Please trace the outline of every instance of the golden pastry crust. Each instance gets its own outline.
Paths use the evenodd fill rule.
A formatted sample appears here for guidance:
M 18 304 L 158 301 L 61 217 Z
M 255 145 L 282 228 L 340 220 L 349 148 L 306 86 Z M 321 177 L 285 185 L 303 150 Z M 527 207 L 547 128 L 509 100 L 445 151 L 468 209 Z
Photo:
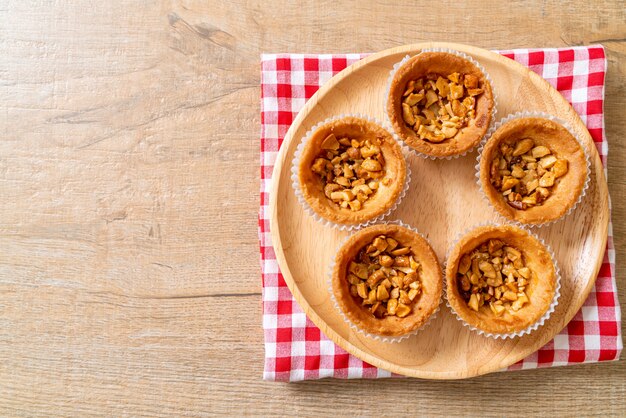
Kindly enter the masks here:
M 410 147 L 423 154 L 436 157 L 443 157 L 461 154 L 477 145 L 485 135 L 490 125 L 494 103 L 492 88 L 485 76 L 478 67 L 469 61 L 453 54 L 441 52 L 423 52 L 411 58 L 397 70 L 391 83 L 387 104 L 388 115 L 394 130 Z M 424 76 L 429 73 L 446 75 L 456 72 L 475 75 L 479 81 L 478 87 L 483 89 L 483 93 L 476 97 L 476 116 L 470 122 L 468 126 L 463 128 L 452 138 L 439 143 L 433 143 L 420 139 L 412 129 L 406 125 L 402 117 L 402 96 L 409 81 Z
M 365 228 L 353 235 L 340 249 L 336 256 L 334 268 L 332 274 L 332 288 L 340 308 L 355 325 L 366 332 L 378 335 L 391 336 L 401 336 L 416 330 L 423 325 L 436 310 L 440 302 L 443 284 L 442 272 L 436 255 L 426 240 L 419 235 L 407 228 L 392 224 L 381 224 Z M 412 311 L 405 317 L 389 316 L 380 319 L 375 317 L 350 294 L 350 285 L 346 279 L 350 262 L 356 257 L 361 248 L 370 243 L 378 235 L 383 235 L 393 238 L 403 245 L 411 247 L 417 260 L 421 265 L 420 277 L 421 285 L 421 296 L 414 302 Z
M 509 219 L 525 224 L 539 224 L 559 219 L 576 203 L 584 187 L 587 171 L 585 155 L 581 146 L 574 136 L 565 128 L 559 124 L 548 119 L 542 118 L 531 117 L 511 120 L 500 127 L 487 142 L 482 152 L 479 173 L 481 185 L 487 197 L 499 213 Z M 565 158 L 568 162 L 568 172 L 557 181 L 551 190 L 551 194 L 541 206 L 534 206 L 524 210 L 518 210 L 507 204 L 505 199 L 499 191 L 491 184 L 490 169 L 490 164 L 502 142 L 513 143 L 524 138 L 531 138 L 537 146 L 542 145 L 550 149 L 557 158 Z
M 464 237 L 457 243 L 448 257 L 446 270 L 447 292 L 448 301 L 453 310 L 468 324 L 489 333 L 504 334 L 521 331 L 538 321 L 550 307 L 556 291 L 556 273 L 553 261 L 547 249 L 534 237 L 527 232 L 517 227 L 504 225 L 502 226 L 486 226 L 477 228 Z M 478 312 L 469 308 L 467 303 L 462 297 L 459 291 L 457 277 L 457 271 L 461 257 L 489 239 L 500 239 L 507 245 L 515 247 L 523 253 L 527 266 L 537 274 L 537 279 L 532 279 L 527 287 L 527 294 L 530 302 L 517 312 L 506 311 L 500 316 L 496 316 L 487 305 L 480 307 Z
M 400 146 L 387 131 L 375 123 L 357 117 L 346 117 L 325 124 L 317 129 L 311 136 L 304 147 L 298 168 L 299 180 L 303 197 L 315 213 L 326 219 L 339 224 L 354 225 L 362 223 L 375 218 L 393 207 L 401 193 L 406 179 L 406 163 Z M 331 133 L 338 137 L 345 136 L 359 140 L 378 137 L 381 141 L 381 151 L 385 160 L 384 175 L 375 194 L 365 202 L 360 210 L 354 211 L 349 208 L 341 208 L 327 198 L 324 192 L 324 184 L 322 180 L 311 168 L 320 151 L 322 142 Z

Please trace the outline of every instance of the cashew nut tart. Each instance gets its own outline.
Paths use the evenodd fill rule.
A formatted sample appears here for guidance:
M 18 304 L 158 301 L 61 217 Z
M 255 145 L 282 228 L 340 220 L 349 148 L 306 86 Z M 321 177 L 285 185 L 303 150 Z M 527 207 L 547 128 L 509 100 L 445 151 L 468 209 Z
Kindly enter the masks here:
M 521 331 L 536 323 L 548 310 L 555 296 L 557 281 L 556 271 L 551 255 L 541 242 L 524 230 L 513 226 L 486 226 L 475 229 L 460 240 L 455 246 L 449 256 L 446 269 L 447 295 L 449 304 L 462 320 L 474 327 L 489 333 L 504 334 Z
M 332 289 L 340 308 L 352 323 L 364 331 L 372 334 L 388 336 L 400 336 L 414 331 L 421 327 L 437 309 L 442 295 L 442 273 L 436 255 L 426 240 L 412 230 L 396 224 L 381 224 L 364 228 L 349 238 L 336 255 L 335 264 L 332 274 Z
M 326 123 L 314 131 L 304 146 L 298 167 L 298 175 L 303 197 L 316 214 L 337 224 L 356 225 L 378 217 L 392 208 L 400 196 L 405 184 L 407 171 L 405 160 L 400 146 L 387 131 L 378 125 L 365 119 L 354 117 L 347 117 Z
M 586 159 L 582 147 L 573 135 L 564 127 L 556 122 L 543 118 L 530 117 L 511 120 L 498 128 L 485 145 L 482 152 L 479 173 L 481 185 L 487 197 L 498 212 L 507 218 L 525 224 L 539 224 L 555 220 L 565 215 L 578 200 L 583 189 L 587 175 Z
M 472 62 L 454 54 L 443 52 L 423 52 L 407 60 L 396 72 L 391 83 L 387 104 L 387 113 L 394 130 L 401 139 L 412 148 L 425 155 L 435 157 L 444 157 L 462 154 L 476 146 L 487 132 L 491 121 L 494 104 L 492 88 L 482 71 Z

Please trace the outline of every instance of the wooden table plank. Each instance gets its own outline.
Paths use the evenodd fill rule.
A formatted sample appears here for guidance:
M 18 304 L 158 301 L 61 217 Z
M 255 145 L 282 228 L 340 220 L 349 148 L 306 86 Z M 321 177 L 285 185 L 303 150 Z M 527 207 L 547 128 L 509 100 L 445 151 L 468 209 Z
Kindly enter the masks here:
M 626 143 L 622 139 L 626 101 L 626 12 L 621 2 L 530 2 L 512 4 L 472 1 L 442 7 L 427 3 L 409 6 L 391 2 L 311 2 L 284 5 L 277 2 L 163 2 L 155 6 L 144 2 L 40 2 L 33 4 L 11 0 L 0 5 L 0 194 L 0 410 L 5 415 L 200 415 L 210 413 L 280 415 L 377 414 L 395 412 L 429 414 L 544 414 L 625 415 L 626 362 L 490 375 L 468 381 L 434 382 L 405 379 L 351 382 L 328 380 L 287 385 L 261 381 L 263 357 L 257 227 L 259 158 L 259 54 L 263 52 L 368 52 L 417 41 L 442 40 L 472 44 L 486 48 L 543 47 L 604 43 L 608 57 L 606 124 L 610 147 L 609 174 L 621 301 L 626 300 L 623 268 L 626 248 Z M 406 400 L 410 392 L 419 404 Z

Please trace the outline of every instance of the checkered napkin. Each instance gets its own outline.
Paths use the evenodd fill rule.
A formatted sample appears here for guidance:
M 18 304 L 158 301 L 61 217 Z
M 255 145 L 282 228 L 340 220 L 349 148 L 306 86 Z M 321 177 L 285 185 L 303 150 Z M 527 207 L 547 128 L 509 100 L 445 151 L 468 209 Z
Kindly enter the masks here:
M 300 54 L 267 54 L 262 56 L 261 157 L 261 197 L 259 217 L 259 231 L 263 286 L 263 323 L 265 342 L 265 380 L 294 381 L 327 377 L 344 378 L 365 378 L 390 377 L 391 373 L 368 364 L 349 354 L 329 340 L 304 314 L 293 298 L 279 270 L 269 233 L 269 196 L 272 171 L 279 148 L 290 125 L 307 100 L 332 76 L 367 54 L 306 55 Z M 532 355 L 509 367 L 513 370 L 612 360 L 618 359 L 622 348 L 620 307 L 618 303 L 615 276 L 615 256 L 612 227 L 609 223 L 608 244 L 596 283 L 584 305 L 572 320 L 552 341 Z M 605 167 L 609 147 L 604 132 L 603 106 L 606 65 L 605 52 L 601 45 L 560 49 L 519 49 L 498 52 L 526 66 L 543 77 L 569 101 L 588 127 Z

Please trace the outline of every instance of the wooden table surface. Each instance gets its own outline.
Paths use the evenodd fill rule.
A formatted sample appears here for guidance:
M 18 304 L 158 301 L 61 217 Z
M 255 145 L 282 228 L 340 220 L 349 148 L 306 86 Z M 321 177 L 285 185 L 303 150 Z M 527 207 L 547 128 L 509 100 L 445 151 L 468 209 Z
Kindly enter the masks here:
M 436 382 L 412 379 L 365 381 L 328 380 L 290 384 L 262 382 L 263 355 L 257 227 L 259 168 L 260 52 L 370 52 L 417 41 L 441 40 L 471 44 L 486 48 L 554 47 L 603 43 L 607 52 L 606 124 L 610 147 L 609 166 L 620 299 L 626 301 L 625 262 L 626 132 L 626 9 L 622 2 L 463 2 L 410 4 L 378 1 L 324 2 L 178 2 L 109 1 L 105 2 L 7 1 L 0 6 L 0 315 L 0 415 L 106 415 L 110 416 L 239 414 L 280 415 L 478 414 L 487 415 L 569 414 L 626 415 L 626 361 L 490 375 L 465 381 Z

